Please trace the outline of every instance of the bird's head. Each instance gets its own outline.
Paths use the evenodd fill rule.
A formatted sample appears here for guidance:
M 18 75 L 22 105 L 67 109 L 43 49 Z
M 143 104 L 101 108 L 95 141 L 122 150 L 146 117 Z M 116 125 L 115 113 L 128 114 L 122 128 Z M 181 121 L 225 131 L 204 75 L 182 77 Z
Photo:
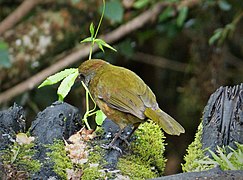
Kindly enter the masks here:
M 80 65 L 78 69 L 79 69 L 79 74 L 78 79 L 84 82 L 87 87 L 88 87 L 89 83 L 93 78 L 97 72 L 98 70 L 99 72 L 100 68 L 107 64 L 108 64 L 108 62 L 98 59 L 90 59 L 92 60 L 88 60 L 84 62 Z

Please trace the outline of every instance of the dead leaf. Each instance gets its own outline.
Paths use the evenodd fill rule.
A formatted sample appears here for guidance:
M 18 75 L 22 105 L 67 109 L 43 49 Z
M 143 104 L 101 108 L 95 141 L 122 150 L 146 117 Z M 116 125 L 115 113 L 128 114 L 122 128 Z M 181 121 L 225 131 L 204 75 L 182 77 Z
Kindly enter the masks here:
M 18 133 L 16 136 L 16 141 L 19 145 L 28 144 L 29 144 L 33 141 L 34 141 L 35 138 L 31 136 L 29 137 L 24 133 Z

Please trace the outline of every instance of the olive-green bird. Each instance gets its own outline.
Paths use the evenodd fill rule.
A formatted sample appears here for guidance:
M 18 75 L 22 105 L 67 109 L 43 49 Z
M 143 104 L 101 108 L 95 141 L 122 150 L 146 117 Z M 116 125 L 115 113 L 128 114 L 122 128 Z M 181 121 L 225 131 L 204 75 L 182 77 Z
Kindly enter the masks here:
M 185 132 L 184 128 L 175 120 L 169 115 L 160 109 L 157 102 L 154 94 L 148 86 L 144 82 L 140 77 L 133 72 L 125 68 L 117 66 L 112 65 L 105 61 L 97 59 L 93 59 L 83 62 L 79 67 L 80 77 L 88 88 L 94 100 L 98 106 L 103 112 L 107 117 L 120 126 L 120 130 L 116 137 L 112 141 L 109 145 L 109 149 L 111 146 L 112 148 L 115 141 L 127 125 L 132 124 L 135 131 L 141 122 L 142 123 L 149 119 L 156 123 L 167 133 L 171 135 L 179 135 Z

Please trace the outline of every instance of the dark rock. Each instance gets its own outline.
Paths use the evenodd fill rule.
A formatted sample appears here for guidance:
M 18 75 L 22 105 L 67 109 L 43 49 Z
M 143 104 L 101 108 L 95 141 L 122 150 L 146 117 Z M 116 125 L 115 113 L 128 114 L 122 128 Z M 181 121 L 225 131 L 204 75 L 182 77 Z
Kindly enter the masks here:
M 37 138 L 35 147 L 36 151 L 34 158 L 39 160 L 41 164 L 41 170 L 34 174 L 30 174 L 30 179 L 41 179 L 41 180 L 53 178 L 54 179 L 61 179 L 53 170 L 54 163 L 47 157 L 46 153 L 51 151 L 46 146 L 46 144 L 52 144 L 55 139 L 67 139 L 73 134 L 77 131 L 81 129 L 81 118 L 78 109 L 66 103 L 55 102 L 37 115 L 36 119 L 32 123 L 30 130 L 31 135 Z M 24 114 L 23 108 L 14 104 L 14 106 L 4 111 L 0 111 L 0 150 L 4 150 L 11 144 L 15 141 L 16 135 L 17 133 L 25 131 L 25 127 Z M 0 163 L 0 176 L 4 178 L 6 168 Z
M 60 102 L 56 102 L 41 112 L 39 112 L 36 118 L 32 123 L 30 130 L 30 133 L 34 136 L 38 138 L 38 142 L 45 144 L 51 144 L 56 139 L 67 139 L 73 134 L 81 128 L 81 118 L 79 112 L 77 108 L 66 103 Z
M 41 167 L 40 171 L 32 175 L 31 178 L 33 180 L 42 180 L 53 179 L 57 180 L 61 178 L 53 171 L 53 169 L 54 163 L 50 161 L 49 157 L 47 157 L 46 153 L 51 151 L 43 144 L 40 143 L 36 145 L 36 149 L 38 149 L 37 153 L 36 153 L 34 158 L 39 160 L 41 163 Z
M 212 94 L 204 110 L 203 121 L 203 132 L 202 139 L 203 149 L 209 147 L 214 152 L 217 146 L 228 146 L 235 147 L 234 142 L 243 143 L 243 84 L 235 86 L 231 87 L 220 87 L 216 92 Z
M 9 146 L 14 141 L 16 133 L 23 132 L 25 131 L 25 114 L 23 108 L 24 107 L 19 106 L 16 104 L 15 104 L 7 110 L 0 111 L 0 150 L 2 150 Z
M 51 151 L 46 147 L 46 144 L 52 144 L 56 140 L 68 139 L 74 133 L 81 129 L 81 118 L 78 109 L 66 103 L 60 102 L 55 102 L 37 115 L 36 119 L 33 122 L 30 129 L 31 135 L 37 137 L 37 143 L 36 147 L 38 151 L 34 157 L 39 160 L 42 164 L 41 169 L 38 173 L 34 174 L 31 179 L 35 179 L 35 180 L 39 179 L 43 180 L 52 178 L 55 179 L 61 179 L 53 170 L 53 162 L 50 161 L 46 154 L 46 153 Z
M 22 107 L 17 105 L 18 104 L 15 104 L 7 110 L 0 111 L 0 151 L 2 150 L 6 150 L 10 145 L 12 145 L 15 140 L 16 134 L 20 132 L 24 132 L 25 128 L 25 115 L 24 111 Z M 0 152 L 0 175 L 0 179 L 3 178 L 7 177 L 7 169 L 2 163 L 2 158 L 1 160 L 2 154 L 4 152 Z

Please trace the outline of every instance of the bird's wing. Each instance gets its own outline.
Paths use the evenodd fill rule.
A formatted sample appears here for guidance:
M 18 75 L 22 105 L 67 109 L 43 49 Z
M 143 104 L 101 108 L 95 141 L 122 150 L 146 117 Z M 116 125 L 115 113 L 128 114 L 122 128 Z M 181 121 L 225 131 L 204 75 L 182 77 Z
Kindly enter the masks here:
M 137 117 L 141 119 L 145 118 L 144 112 L 146 107 L 146 103 L 142 101 L 144 100 L 143 96 L 146 95 L 147 85 L 134 73 L 126 69 L 123 69 L 120 73 L 119 68 L 117 71 L 113 71 L 112 75 L 109 73 L 105 73 L 101 76 L 97 85 L 97 92 L 98 98 L 104 101 L 107 105 L 120 111 L 132 114 Z M 102 83 L 105 82 L 107 83 Z

